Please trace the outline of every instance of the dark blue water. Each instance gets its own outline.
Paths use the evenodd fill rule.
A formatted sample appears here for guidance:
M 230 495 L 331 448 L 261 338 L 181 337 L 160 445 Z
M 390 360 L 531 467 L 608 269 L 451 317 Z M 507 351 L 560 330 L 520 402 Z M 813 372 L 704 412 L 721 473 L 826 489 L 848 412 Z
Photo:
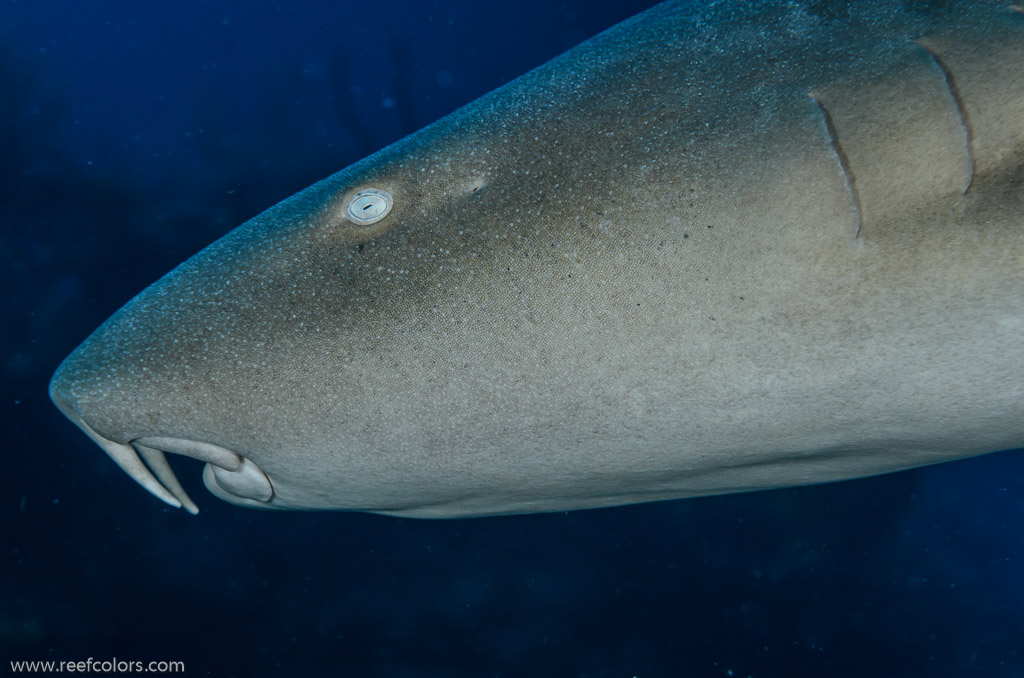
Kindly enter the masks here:
M 878 478 L 818 487 L 576 513 L 446 522 L 426 522 L 350 514 L 254 512 L 220 503 L 201 488 L 198 465 L 174 458 L 177 473 L 203 508 L 199 517 L 167 508 L 137 486 L 49 404 L 45 385 L 57 363 L 118 306 L 196 250 L 278 200 L 484 93 L 651 3 L 646 1 L 518 0 L 514 3 L 396 0 L 387 3 L 269 2 L 3 0 L 0 5 L 0 267 L 6 302 L 1 310 L 3 471 L 0 475 L 0 674 L 9 675 L 11 660 L 54 659 L 182 660 L 192 676 L 741 676 L 790 678 L 804 676 L 1024 676 L 1024 460 L 1004 454 Z

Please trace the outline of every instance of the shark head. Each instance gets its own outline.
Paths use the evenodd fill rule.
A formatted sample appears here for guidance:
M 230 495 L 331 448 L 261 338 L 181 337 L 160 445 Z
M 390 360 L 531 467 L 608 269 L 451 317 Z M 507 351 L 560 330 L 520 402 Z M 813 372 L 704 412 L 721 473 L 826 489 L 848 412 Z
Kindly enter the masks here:
M 55 404 L 136 481 L 167 503 L 196 511 L 167 462 L 166 452 L 201 460 L 209 491 L 237 505 L 272 508 L 348 509 L 428 518 L 560 510 L 821 482 L 883 472 L 1024 445 L 1024 70 L 1024 16 L 1016 6 L 981 2 L 916 13 L 873 5 L 822 18 L 801 3 L 663 3 L 446 118 L 285 200 L 209 246 L 127 303 L 65 360 L 49 384 Z

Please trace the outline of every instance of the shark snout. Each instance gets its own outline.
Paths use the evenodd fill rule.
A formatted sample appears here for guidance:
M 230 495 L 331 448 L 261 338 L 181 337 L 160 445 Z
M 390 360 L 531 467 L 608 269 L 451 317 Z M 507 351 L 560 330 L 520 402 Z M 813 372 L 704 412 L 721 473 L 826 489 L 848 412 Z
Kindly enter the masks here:
M 178 454 L 205 462 L 204 481 L 209 490 L 218 497 L 236 503 L 259 506 L 271 500 L 275 494 L 269 478 L 255 463 L 235 451 L 211 442 L 161 435 L 116 436 L 99 432 L 96 422 L 109 421 L 111 417 L 102 413 L 103 403 L 91 398 L 80 398 L 76 395 L 75 382 L 66 366 L 62 365 L 51 381 L 49 389 L 51 400 L 69 419 L 113 459 L 118 466 L 153 495 L 172 506 L 183 508 L 195 515 L 199 509 L 181 485 L 166 458 L 166 453 Z

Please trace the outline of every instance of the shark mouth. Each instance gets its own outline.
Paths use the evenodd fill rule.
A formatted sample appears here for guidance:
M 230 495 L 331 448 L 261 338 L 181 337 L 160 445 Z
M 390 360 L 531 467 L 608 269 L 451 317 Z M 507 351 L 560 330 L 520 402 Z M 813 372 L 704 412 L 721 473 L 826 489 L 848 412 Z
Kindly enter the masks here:
M 183 508 L 191 514 L 197 514 L 199 510 L 181 485 L 167 461 L 165 453 L 175 453 L 206 462 L 203 477 L 207 488 L 215 495 L 228 501 L 249 505 L 258 505 L 268 503 L 274 496 L 273 488 L 266 474 L 252 461 L 229 449 L 210 443 L 178 438 L 151 436 L 135 438 L 127 444 L 118 443 L 99 434 L 71 409 L 64 410 L 78 427 L 103 449 L 119 467 L 157 498 L 176 508 Z

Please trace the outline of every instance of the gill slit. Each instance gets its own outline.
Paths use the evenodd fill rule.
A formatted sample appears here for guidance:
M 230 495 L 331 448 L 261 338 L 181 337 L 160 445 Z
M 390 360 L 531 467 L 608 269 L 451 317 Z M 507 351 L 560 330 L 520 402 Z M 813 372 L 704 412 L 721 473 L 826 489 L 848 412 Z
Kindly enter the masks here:
M 832 116 L 824 105 L 813 93 L 807 94 L 817 106 L 822 116 L 824 123 L 828 140 L 837 158 L 857 215 L 857 227 L 854 240 L 859 237 L 863 226 L 864 217 L 863 207 L 855 176 L 851 169 L 849 160 L 840 142 Z

